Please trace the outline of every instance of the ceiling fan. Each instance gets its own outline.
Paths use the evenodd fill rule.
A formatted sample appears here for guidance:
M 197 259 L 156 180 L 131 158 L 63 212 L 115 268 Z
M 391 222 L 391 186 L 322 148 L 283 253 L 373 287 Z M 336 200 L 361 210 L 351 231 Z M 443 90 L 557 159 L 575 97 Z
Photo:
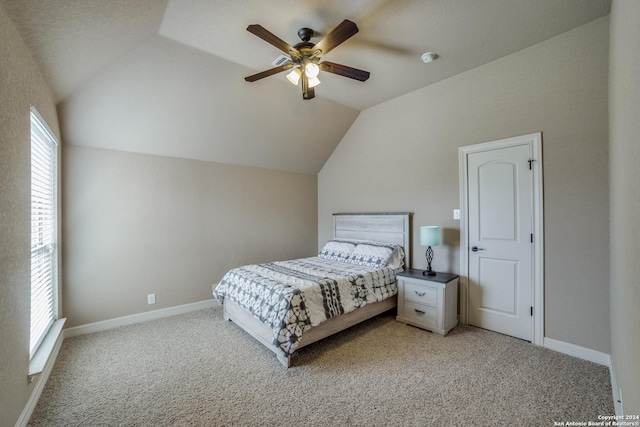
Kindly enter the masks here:
M 327 61 L 319 62 L 323 56 L 355 34 L 359 31 L 355 23 L 349 20 L 345 20 L 331 31 L 319 42 L 315 44 L 308 42 L 315 33 L 311 28 L 302 28 L 298 31 L 298 35 L 302 41 L 293 46 L 290 45 L 261 26 L 256 24 L 247 26 L 248 31 L 276 47 L 290 57 L 290 61 L 271 69 L 246 77 L 246 81 L 253 82 L 286 70 L 292 70 L 286 77 L 290 82 L 296 85 L 302 80 L 302 91 L 303 99 L 312 99 L 315 95 L 314 87 L 320 84 L 318 76 L 320 70 L 365 82 L 370 76 L 369 72 Z

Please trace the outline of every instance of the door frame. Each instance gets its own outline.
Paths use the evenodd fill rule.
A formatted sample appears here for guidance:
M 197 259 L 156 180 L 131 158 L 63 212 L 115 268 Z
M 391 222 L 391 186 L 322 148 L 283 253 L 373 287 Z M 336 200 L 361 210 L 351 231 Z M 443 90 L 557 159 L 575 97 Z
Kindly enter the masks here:
M 468 158 L 469 154 L 528 144 L 530 149 L 531 159 L 533 200 L 532 209 L 534 247 L 532 253 L 533 294 L 532 298 L 534 309 L 532 339 L 533 344 L 542 346 L 544 337 L 544 239 L 543 216 L 543 178 L 542 155 L 542 133 L 536 133 L 462 147 L 458 147 L 459 167 L 460 206 L 460 323 L 468 324 L 469 291 L 468 293 L 469 249 L 468 182 Z

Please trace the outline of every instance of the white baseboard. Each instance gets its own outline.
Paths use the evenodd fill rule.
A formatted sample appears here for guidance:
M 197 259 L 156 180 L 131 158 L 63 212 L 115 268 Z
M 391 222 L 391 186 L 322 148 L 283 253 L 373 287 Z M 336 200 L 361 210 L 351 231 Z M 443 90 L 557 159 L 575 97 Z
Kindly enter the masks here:
M 594 350 L 576 345 L 545 337 L 543 343 L 543 347 L 582 359 L 606 366 L 611 368 L 611 359 L 609 354 L 604 353 Z
M 27 425 L 31 416 L 33 413 L 43 390 L 50 375 L 56 360 L 64 339 L 64 330 L 63 330 L 57 337 L 51 351 L 48 356 L 41 373 L 35 377 L 35 384 L 30 396 L 22 412 L 15 425 L 17 427 L 22 427 Z
M 624 416 L 623 402 L 621 394 L 622 390 L 619 387 L 617 381 L 616 373 L 614 365 L 613 359 L 611 359 L 610 371 L 611 381 L 612 390 L 615 413 L 618 416 Z
M 117 327 L 129 325 L 191 312 L 212 307 L 219 303 L 214 299 L 187 304 L 136 314 L 83 325 L 72 327 L 64 330 L 64 334 L 65 338 L 97 332 L 112 329 Z

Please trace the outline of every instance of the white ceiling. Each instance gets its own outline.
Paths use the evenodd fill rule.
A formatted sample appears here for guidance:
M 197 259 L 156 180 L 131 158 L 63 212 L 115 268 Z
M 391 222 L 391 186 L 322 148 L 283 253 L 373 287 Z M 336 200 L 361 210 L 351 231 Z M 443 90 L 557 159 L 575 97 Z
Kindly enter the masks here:
M 610 0 L 155 0 L 0 0 L 42 69 L 59 104 L 64 143 L 311 173 L 317 173 L 361 110 L 434 83 L 525 48 L 610 13 Z M 244 82 L 243 77 L 272 67 L 271 62 L 282 52 L 245 30 L 249 24 L 259 24 L 292 45 L 298 43 L 297 29 L 308 26 L 320 34 L 310 41 L 315 42 L 346 18 L 355 22 L 361 31 L 326 55 L 324 59 L 372 72 L 369 80 L 362 82 L 322 72 L 315 99 L 303 102 L 300 91 L 285 80 L 285 72 L 253 83 Z M 419 57 L 426 51 L 437 52 L 437 61 L 425 65 Z

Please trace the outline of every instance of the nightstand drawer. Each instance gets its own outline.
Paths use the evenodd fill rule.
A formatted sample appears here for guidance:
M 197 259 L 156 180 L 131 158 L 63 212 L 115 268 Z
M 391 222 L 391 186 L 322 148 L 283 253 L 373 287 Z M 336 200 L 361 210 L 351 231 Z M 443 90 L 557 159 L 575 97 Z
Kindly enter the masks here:
M 426 304 L 435 307 L 437 306 L 437 300 L 438 292 L 436 288 L 428 287 L 424 285 L 419 285 L 406 281 L 405 282 L 405 287 L 404 294 L 405 300 L 410 301 L 421 304 Z
M 427 328 L 431 327 L 436 328 L 438 327 L 437 323 L 437 309 L 433 307 L 406 301 L 408 302 L 405 302 L 404 315 L 406 319 L 423 325 Z

